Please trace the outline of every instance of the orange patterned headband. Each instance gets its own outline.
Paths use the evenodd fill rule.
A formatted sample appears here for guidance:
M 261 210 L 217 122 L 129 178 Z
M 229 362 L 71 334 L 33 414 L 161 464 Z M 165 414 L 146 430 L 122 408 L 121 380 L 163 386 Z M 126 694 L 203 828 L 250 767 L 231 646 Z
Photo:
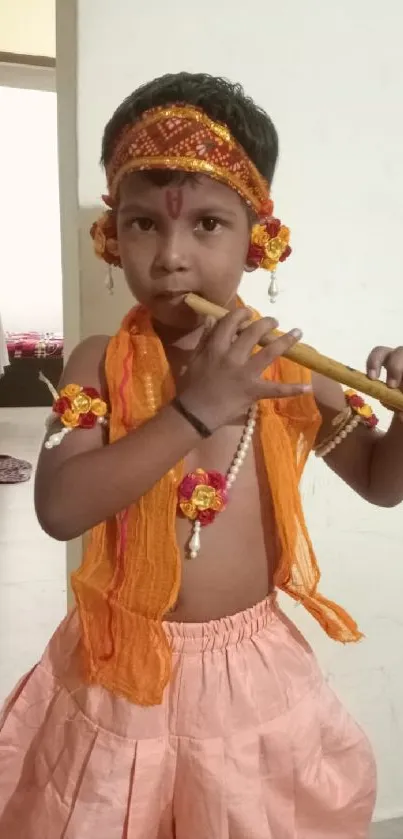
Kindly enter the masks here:
M 291 251 L 289 244 L 289 231 L 273 218 L 273 204 L 269 196 L 269 185 L 225 125 L 212 121 L 200 108 L 180 104 L 150 109 L 136 122 L 126 128 L 118 141 L 111 160 L 106 169 L 109 194 L 103 198 L 110 208 L 91 228 L 96 254 L 111 264 L 120 265 L 116 228 L 115 208 L 122 179 L 129 173 L 158 169 L 203 174 L 221 182 L 235 190 L 255 212 L 261 222 L 252 229 L 250 257 L 249 262 L 254 267 L 264 267 L 273 272 L 279 261 L 284 261 Z
M 154 169 L 180 170 L 186 172 L 204 174 L 222 182 L 236 190 L 255 211 L 258 216 L 270 214 L 269 197 L 269 185 L 250 160 L 243 149 L 234 139 L 226 126 L 212 121 L 202 110 L 192 106 L 173 105 L 168 107 L 159 107 L 148 111 L 135 123 L 126 129 L 118 142 L 111 161 L 107 168 L 107 178 L 110 196 L 115 202 L 122 177 L 131 172 Z

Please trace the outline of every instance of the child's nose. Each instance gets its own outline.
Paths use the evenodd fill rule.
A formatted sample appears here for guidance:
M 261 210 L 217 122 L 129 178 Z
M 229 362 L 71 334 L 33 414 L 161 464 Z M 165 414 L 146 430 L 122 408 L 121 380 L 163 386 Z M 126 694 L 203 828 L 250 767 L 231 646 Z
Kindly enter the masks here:
M 156 263 L 159 269 L 167 273 L 172 273 L 189 270 L 189 259 L 186 244 L 184 237 L 177 233 L 171 233 L 160 238 L 156 259 Z

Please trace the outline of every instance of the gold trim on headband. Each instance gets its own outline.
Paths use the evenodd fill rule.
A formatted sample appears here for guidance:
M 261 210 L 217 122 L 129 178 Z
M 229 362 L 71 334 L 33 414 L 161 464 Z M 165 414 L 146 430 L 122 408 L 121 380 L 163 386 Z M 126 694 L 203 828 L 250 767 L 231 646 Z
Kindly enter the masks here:
M 142 116 L 130 127 L 139 130 L 160 121 L 163 118 L 191 119 L 202 124 L 206 127 L 214 132 L 218 137 L 234 147 L 242 149 L 243 154 L 246 154 L 242 147 L 234 138 L 230 130 L 225 124 L 213 121 L 202 109 L 196 106 L 190 105 L 182 105 L 178 104 L 169 106 L 157 106 L 144 112 Z M 123 141 L 125 135 L 121 138 Z
M 245 186 L 244 182 L 226 169 L 205 161 L 188 157 L 168 157 L 164 156 L 158 157 L 133 158 L 122 165 L 115 175 L 110 187 L 110 197 L 116 201 L 118 188 L 123 177 L 131 172 L 158 169 L 176 170 L 186 172 L 196 172 L 207 175 L 231 187 L 252 206 L 259 215 L 263 200 L 267 200 L 267 187 L 262 199 L 257 199 L 249 189 Z

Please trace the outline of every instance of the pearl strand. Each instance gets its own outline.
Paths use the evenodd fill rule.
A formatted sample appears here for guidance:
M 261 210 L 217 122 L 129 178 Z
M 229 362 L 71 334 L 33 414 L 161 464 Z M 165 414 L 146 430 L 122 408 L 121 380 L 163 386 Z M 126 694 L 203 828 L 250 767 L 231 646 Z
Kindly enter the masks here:
M 226 488 L 228 492 L 231 489 L 239 473 L 239 471 L 244 462 L 251 444 L 255 429 L 257 420 L 258 409 L 257 405 L 253 405 L 249 410 L 248 417 L 238 448 L 229 468 L 226 477 Z M 201 530 L 201 522 L 195 521 L 193 525 L 191 538 L 189 542 L 189 558 L 194 560 L 198 556 L 201 546 L 200 536 Z
M 327 456 L 353 431 L 357 428 L 361 421 L 359 416 L 355 415 L 351 419 L 340 432 L 339 431 L 333 439 L 319 447 L 315 453 L 316 457 L 323 458 Z
M 44 445 L 47 450 L 50 450 L 60 445 L 63 440 L 65 436 L 76 428 L 64 427 L 63 428 L 49 436 Z M 108 425 L 108 421 L 106 417 L 99 417 L 97 420 L 97 424 L 104 426 Z M 51 415 L 46 421 L 46 429 L 50 428 L 55 421 L 55 417 Z
M 251 408 L 248 415 L 248 419 L 246 424 L 235 456 L 228 471 L 226 486 L 228 490 L 231 488 L 237 477 L 240 469 L 243 464 L 250 447 L 256 425 L 258 408 L 254 404 Z

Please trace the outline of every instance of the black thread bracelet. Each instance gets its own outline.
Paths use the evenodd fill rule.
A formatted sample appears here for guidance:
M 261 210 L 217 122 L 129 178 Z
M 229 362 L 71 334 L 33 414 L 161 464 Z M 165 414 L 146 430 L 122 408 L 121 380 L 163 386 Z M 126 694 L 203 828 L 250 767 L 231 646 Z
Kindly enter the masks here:
M 192 413 L 186 409 L 186 408 L 178 397 L 173 399 L 171 404 L 194 428 L 199 434 L 202 438 L 206 438 L 211 437 L 213 432 L 200 420 Z

